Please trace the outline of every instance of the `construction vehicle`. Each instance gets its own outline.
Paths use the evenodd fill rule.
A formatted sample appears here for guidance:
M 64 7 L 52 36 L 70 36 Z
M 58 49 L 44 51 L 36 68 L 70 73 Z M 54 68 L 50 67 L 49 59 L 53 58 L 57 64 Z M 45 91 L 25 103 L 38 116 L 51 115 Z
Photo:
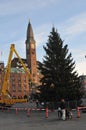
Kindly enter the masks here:
M 24 63 L 23 62 L 19 55 L 15 49 L 15 45 L 13 44 L 11 44 L 10 51 L 8 59 L 8 63 L 7 64 L 5 73 L 2 87 L 0 95 L 0 103 L 1 105 L 10 106 L 15 103 L 22 102 L 27 102 L 27 99 L 13 99 L 9 93 L 9 91 L 7 89 L 9 79 L 10 75 L 11 66 L 11 62 L 13 54 L 13 51 L 15 53 L 19 60 L 19 61 L 22 65 L 24 69 L 27 73 L 29 77 L 29 80 L 32 81 L 32 77 L 28 69 Z

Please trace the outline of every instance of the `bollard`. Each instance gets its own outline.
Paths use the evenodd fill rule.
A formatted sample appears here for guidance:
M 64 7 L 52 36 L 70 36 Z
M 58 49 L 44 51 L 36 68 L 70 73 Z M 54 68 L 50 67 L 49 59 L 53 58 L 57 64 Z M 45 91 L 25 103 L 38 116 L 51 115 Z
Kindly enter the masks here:
M 30 115 L 30 108 L 28 108 L 27 113 L 28 118 Z
M 18 115 L 18 108 L 16 108 L 16 115 Z
M 48 118 L 48 108 L 46 108 L 46 118 Z
M 9 106 L 8 108 L 8 112 L 10 112 Z
M 4 111 L 4 107 L 2 107 L 2 113 Z
M 80 110 L 78 106 L 77 109 L 77 118 L 80 118 Z

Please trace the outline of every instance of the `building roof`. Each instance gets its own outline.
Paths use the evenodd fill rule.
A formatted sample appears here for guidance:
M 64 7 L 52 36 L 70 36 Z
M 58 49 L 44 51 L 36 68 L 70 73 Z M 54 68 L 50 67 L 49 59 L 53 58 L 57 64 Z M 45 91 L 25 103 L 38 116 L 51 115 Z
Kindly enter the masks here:
M 22 68 L 22 64 L 20 63 L 18 58 L 15 57 L 11 62 L 11 67 L 17 67 Z M 27 60 L 22 58 L 21 59 L 26 66 L 27 67 L 28 67 Z
M 20 63 L 18 58 L 15 57 L 11 62 L 11 73 L 25 73 L 26 72 L 23 67 L 21 63 Z M 21 59 L 27 68 L 29 68 L 27 62 L 27 60 L 22 58 L 23 59 Z
M 11 73 L 25 73 L 25 70 L 22 68 L 15 67 L 17 68 L 13 67 L 11 69 Z

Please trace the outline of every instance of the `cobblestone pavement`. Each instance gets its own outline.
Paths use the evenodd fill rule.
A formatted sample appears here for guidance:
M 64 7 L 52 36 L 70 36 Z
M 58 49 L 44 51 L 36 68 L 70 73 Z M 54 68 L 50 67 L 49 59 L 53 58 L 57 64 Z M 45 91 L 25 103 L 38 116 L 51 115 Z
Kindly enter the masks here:
M 55 112 L 52 112 L 50 111 L 47 119 L 46 116 L 44 115 L 46 115 L 45 111 L 38 111 L 34 110 L 29 113 L 30 116 L 27 115 L 27 110 L 18 110 L 17 114 L 16 111 L 16 110 L 11 109 L 10 111 L 6 110 L 2 111 L 1 109 L 0 112 L 0 130 L 86 130 L 86 113 L 82 113 L 81 111 L 81 117 L 79 118 L 77 118 L 77 113 L 75 112 L 73 112 L 73 116 L 72 120 L 65 120 L 67 121 L 58 120 L 57 114 L 56 110 Z

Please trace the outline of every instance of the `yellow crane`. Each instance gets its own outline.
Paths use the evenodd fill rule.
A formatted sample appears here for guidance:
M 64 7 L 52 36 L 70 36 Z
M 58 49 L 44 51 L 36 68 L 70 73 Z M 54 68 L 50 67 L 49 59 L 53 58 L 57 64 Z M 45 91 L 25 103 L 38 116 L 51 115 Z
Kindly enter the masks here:
M 18 102 L 27 102 L 27 99 L 12 99 L 12 98 L 9 94 L 8 90 L 7 89 L 8 82 L 10 75 L 11 66 L 11 62 L 13 54 L 13 51 L 15 53 L 18 58 L 24 69 L 27 73 L 29 77 L 29 80 L 32 81 L 32 77 L 28 69 L 24 63 L 23 62 L 16 50 L 15 47 L 15 45 L 13 44 L 11 44 L 10 51 L 7 64 L 5 73 L 4 78 L 4 79 L 1 91 L 0 98 L 0 104 L 9 105 L 11 105 Z

